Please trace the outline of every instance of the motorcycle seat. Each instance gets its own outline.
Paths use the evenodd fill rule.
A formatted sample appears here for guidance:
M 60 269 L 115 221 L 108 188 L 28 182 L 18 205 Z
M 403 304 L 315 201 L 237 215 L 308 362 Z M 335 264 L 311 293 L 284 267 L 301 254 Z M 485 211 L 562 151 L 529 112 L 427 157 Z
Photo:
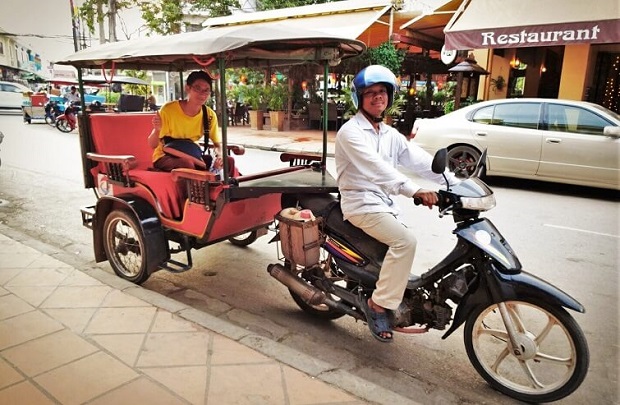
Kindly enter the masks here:
M 383 260 L 388 249 L 388 246 L 380 242 L 349 222 L 348 220 L 344 220 L 340 205 L 338 198 L 331 194 L 321 194 L 317 195 L 302 195 L 298 196 L 300 205 L 304 208 L 311 210 L 315 216 L 319 216 L 323 217 L 323 226 L 326 233 L 341 241 L 347 241 L 354 249 L 357 253 L 364 257 L 378 269 L 382 266 Z

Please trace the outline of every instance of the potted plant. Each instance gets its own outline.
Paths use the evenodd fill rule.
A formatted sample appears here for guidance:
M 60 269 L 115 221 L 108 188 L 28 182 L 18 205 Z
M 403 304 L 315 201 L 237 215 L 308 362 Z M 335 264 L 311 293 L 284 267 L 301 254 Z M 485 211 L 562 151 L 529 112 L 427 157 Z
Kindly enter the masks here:
M 288 102 L 288 90 L 284 84 L 278 83 L 267 87 L 265 93 L 268 109 L 269 107 L 270 121 L 272 130 L 283 131 L 285 116 L 285 107 Z
M 243 87 L 241 93 L 243 97 L 244 103 L 250 106 L 250 110 L 248 111 L 250 120 L 250 125 L 251 129 L 259 130 L 263 130 L 263 112 L 260 108 L 263 100 L 263 87 L 258 85 L 248 85 Z
M 394 118 L 399 118 L 403 111 L 405 107 L 407 102 L 406 98 L 405 93 L 401 92 L 397 92 L 394 96 L 394 100 L 391 106 L 386 109 L 384 114 L 387 124 L 391 126 Z

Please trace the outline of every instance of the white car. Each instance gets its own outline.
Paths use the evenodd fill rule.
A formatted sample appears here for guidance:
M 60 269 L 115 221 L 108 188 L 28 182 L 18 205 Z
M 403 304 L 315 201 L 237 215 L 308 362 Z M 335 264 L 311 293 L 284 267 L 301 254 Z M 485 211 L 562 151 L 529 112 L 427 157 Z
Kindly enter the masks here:
M 24 92 L 31 92 L 32 90 L 25 86 L 19 83 L 13 82 L 0 81 L 0 108 L 9 109 L 21 109 L 24 98 Z
M 593 103 L 569 100 L 524 98 L 486 101 L 468 106 L 438 118 L 416 120 L 411 140 L 432 154 L 442 147 L 448 148 L 449 168 L 460 177 L 469 177 L 484 148 L 488 151 L 487 170 L 486 174 L 556 182 L 620 190 L 620 118 L 618 114 Z

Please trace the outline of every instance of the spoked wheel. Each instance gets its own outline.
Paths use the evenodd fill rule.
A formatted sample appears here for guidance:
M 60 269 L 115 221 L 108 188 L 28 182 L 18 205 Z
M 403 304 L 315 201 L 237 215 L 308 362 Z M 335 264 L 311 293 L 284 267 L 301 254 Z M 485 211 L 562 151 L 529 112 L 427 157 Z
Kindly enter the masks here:
M 528 299 L 521 301 L 513 301 L 505 302 L 507 312 L 516 330 L 516 348 L 511 344 L 506 327 L 497 304 L 486 307 L 481 306 L 471 314 L 466 323 L 464 340 L 468 356 L 473 365 L 480 374 L 492 387 L 505 394 L 521 401 L 538 403 L 556 401 L 569 395 L 580 386 L 586 376 L 589 362 L 589 351 L 584 334 L 574 319 L 562 307 L 555 307 L 543 302 Z
M 245 233 L 234 237 L 228 238 L 229 242 L 236 246 L 243 247 L 247 246 L 253 243 L 257 238 L 257 231 L 253 231 L 251 232 Z
M 143 233 L 134 216 L 129 212 L 125 210 L 113 210 L 106 218 L 103 229 L 103 237 L 104 247 L 108 260 L 116 274 L 122 278 L 137 284 L 144 282 L 149 276 L 147 269 L 145 246 Z
M 471 176 L 475 170 L 478 161 L 481 155 L 475 148 L 468 146 L 461 146 L 452 147 L 448 152 L 448 162 L 449 170 L 455 173 L 456 176 L 460 178 L 467 178 Z
M 311 305 L 307 303 L 297 294 L 293 291 L 289 289 L 289 292 L 296 304 L 305 312 L 315 317 L 326 320 L 332 320 L 337 319 L 345 315 L 346 313 L 323 304 L 317 305 Z M 302 272 L 298 276 L 306 282 L 307 284 L 312 285 L 312 274 Z M 338 297 L 331 295 L 330 298 L 338 302 Z M 287 261 L 287 267 L 289 264 Z M 316 271 L 321 271 L 317 269 Z
M 61 132 L 68 133 L 72 131 L 72 129 L 68 121 L 69 120 L 62 118 L 64 119 L 57 119 L 56 122 L 56 128 L 60 130 Z

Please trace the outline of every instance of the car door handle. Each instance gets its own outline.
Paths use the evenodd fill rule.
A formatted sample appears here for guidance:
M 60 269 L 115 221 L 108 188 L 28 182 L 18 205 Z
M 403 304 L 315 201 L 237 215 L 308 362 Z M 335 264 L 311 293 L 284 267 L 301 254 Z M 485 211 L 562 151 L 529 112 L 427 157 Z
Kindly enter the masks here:
M 478 136 L 487 136 L 487 133 L 485 132 L 476 132 L 475 134 Z
M 557 138 L 546 138 L 546 142 L 549 143 L 553 143 L 557 144 L 561 143 L 561 139 Z

